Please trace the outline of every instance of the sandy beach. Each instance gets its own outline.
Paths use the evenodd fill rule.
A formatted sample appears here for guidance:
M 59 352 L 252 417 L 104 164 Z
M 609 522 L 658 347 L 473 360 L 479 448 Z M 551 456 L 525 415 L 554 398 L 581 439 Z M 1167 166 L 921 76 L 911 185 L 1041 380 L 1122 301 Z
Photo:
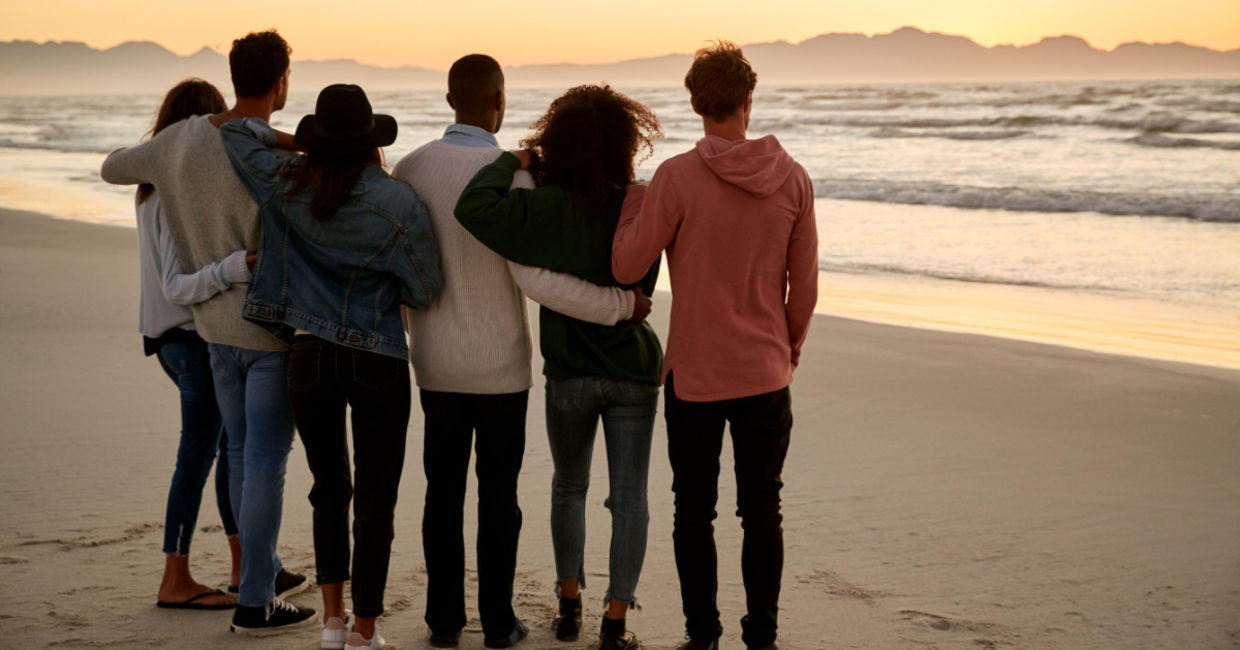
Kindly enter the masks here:
M 785 561 L 779 646 L 785 650 L 841 648 L 1240 648 L 1240 371 L 979 336 L 817 316 L 792 391 L 796 423 L 784 477 Z M 230 612 L 180 612 L 155 609 L 164 505 L 180 427 L 176 391 L 153 360 L 144 357 L 137 329 L 137 231 L 0 210 L 0 467 L 0 647 L 316 648 L 318 630 L 309 627 L 260 640 L 229 633 Z M 587 648 L 600 622 L 606 566 L 605 456 L 596 448 L 587 548 L 586 632 L 579 644 L 557 644 L 551 631 L 554 575 L 548 521 L 551 462 L 543 429 L 542 384 L 538 378 L 531 395 L 520 499 L 525 514 L 514 603 L 533 631 L 526 648 Z M 414 407 L 382 631 L 395 649 L 427 648 L 423 609 L 421 412 Z M 657 420 L 650 483 L 650 542 L 638 595 L 642 608 L 628 623 L 652 650 L 672 648 L 683 636 L 678 587 L 671 546 L 672 498 L 662 417 Z M 737 649 L 744 598 L 739 569 L 740 532 L 732 476 L 725 468 L 719 488 L 720 607 L 725 627 L 721 648 Z M 286 566 L 313 575 L 309 476 L 299 442 L 290 458 L 280 550 Z M 205 584 L 225 584 L 228 557 L 209 482 L 191 556 L 196 577 Z M 470 617 L 461 648 L 483 648 L 471 584 Z M 650 321 L 665 336 L 670 295 L 659 295 Z M 311 588 L 294 601 L 320 609 L 318 590 Z

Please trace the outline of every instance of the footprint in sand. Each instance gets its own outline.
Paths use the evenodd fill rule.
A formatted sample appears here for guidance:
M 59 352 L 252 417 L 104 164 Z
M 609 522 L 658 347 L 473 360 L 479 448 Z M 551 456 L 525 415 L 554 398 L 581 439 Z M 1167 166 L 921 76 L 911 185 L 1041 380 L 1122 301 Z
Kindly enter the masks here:
M 955 629 L 965 630 L 971 632 L 991 632 L 999 630 L 1000 626 L 988 622 L 951 617 L 914 610 L 901 610 L 900 613 L 904 619 L 918 625 L 926 626 L 936 630 L 945 631 Z
M 816 583 L 824 586 L 827 592 L 834 595 L 855 598 L 873 604 L 874 599 L 884 595 L 882 592 L 868 589 L 855 584 L 830 571 L 818 570 L 811 575 L 801 578 L 800 582 L 804 584 Z

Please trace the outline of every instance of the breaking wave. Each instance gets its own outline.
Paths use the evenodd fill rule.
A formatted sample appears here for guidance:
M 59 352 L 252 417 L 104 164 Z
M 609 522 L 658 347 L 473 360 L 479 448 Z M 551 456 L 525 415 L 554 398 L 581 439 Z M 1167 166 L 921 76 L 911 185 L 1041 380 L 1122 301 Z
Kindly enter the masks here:
M 937 132 L 913 131 L 892 127 L 883 127 L 869 134 L 873 138 L 919 138 L 932 137 L 970 141 L 1005 140 L 1029 134 L 1028 130 L 970 131 L 943 131 Z
M 1160 148 L 1204 148 L 1240 151 L 1240 140 L 1228 141 L 1215 141 L 1192 138 L 1175 138 L 1156 133 L 1146 133 L 1139 136 L 1125 140 L 1141 146 Z
M 1240 197 L 1233 193 L 1203 193 L 1187 194 L 1127 193 L 1078 190 L 1028 189 L 1014 187 L 981 187 L 930 182 L 880 181 L 861 179 L 818 179 L 814 181 L 816 197 L 827 198 L 918 205 L 933 205 L 961 208 L 1053 213 L 1088 212 L 1117 215 L 1175 217 L 1218 222 L 1240 222 Z
M 1085 283 L 1059 282 L 1018 277 L 1007 274 L 997 274 L 958 269 L 953 270 L 926 268 L 913 264 L 893 264 L 833 261 L 828 257 L 819 261 L 819 270 L 828 272 L 857 274 L 884 273 L 919 276 L 952 281 L 986 284 L 1001 284 L 1015 286 L 1067 290 L 1110 291 L 1123 290 L 1119 287 Z

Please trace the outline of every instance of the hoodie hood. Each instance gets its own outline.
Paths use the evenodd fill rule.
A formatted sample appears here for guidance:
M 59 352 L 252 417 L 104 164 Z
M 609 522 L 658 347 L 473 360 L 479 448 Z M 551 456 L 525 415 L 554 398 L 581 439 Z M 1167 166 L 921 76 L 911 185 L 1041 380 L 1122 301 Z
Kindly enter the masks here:
M 781 187 L 795 166 L 795 161 L 788 155 L 774 136 L 770 135 L 754 140 L 729 140 L 720 136 L 707 135 L 696 143 L 696 151 L 710 170 L 721 179 L 746 191 L 758 198 L 769 196 Z

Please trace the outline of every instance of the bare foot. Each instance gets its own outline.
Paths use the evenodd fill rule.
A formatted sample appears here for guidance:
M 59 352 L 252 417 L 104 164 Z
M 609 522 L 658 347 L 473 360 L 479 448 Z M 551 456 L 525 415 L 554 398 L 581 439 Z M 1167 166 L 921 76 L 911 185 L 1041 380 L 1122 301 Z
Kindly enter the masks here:
M 161 589 L 158 594 L 158 602 L 169 603 L 183 603 L 193 599 L 194 605 L 207 606 L 215 606 L 236 605 L 238 601 L 237 595 L 224 593 L 217 593 L 215 589 L 196 582 L 192 582 Z

